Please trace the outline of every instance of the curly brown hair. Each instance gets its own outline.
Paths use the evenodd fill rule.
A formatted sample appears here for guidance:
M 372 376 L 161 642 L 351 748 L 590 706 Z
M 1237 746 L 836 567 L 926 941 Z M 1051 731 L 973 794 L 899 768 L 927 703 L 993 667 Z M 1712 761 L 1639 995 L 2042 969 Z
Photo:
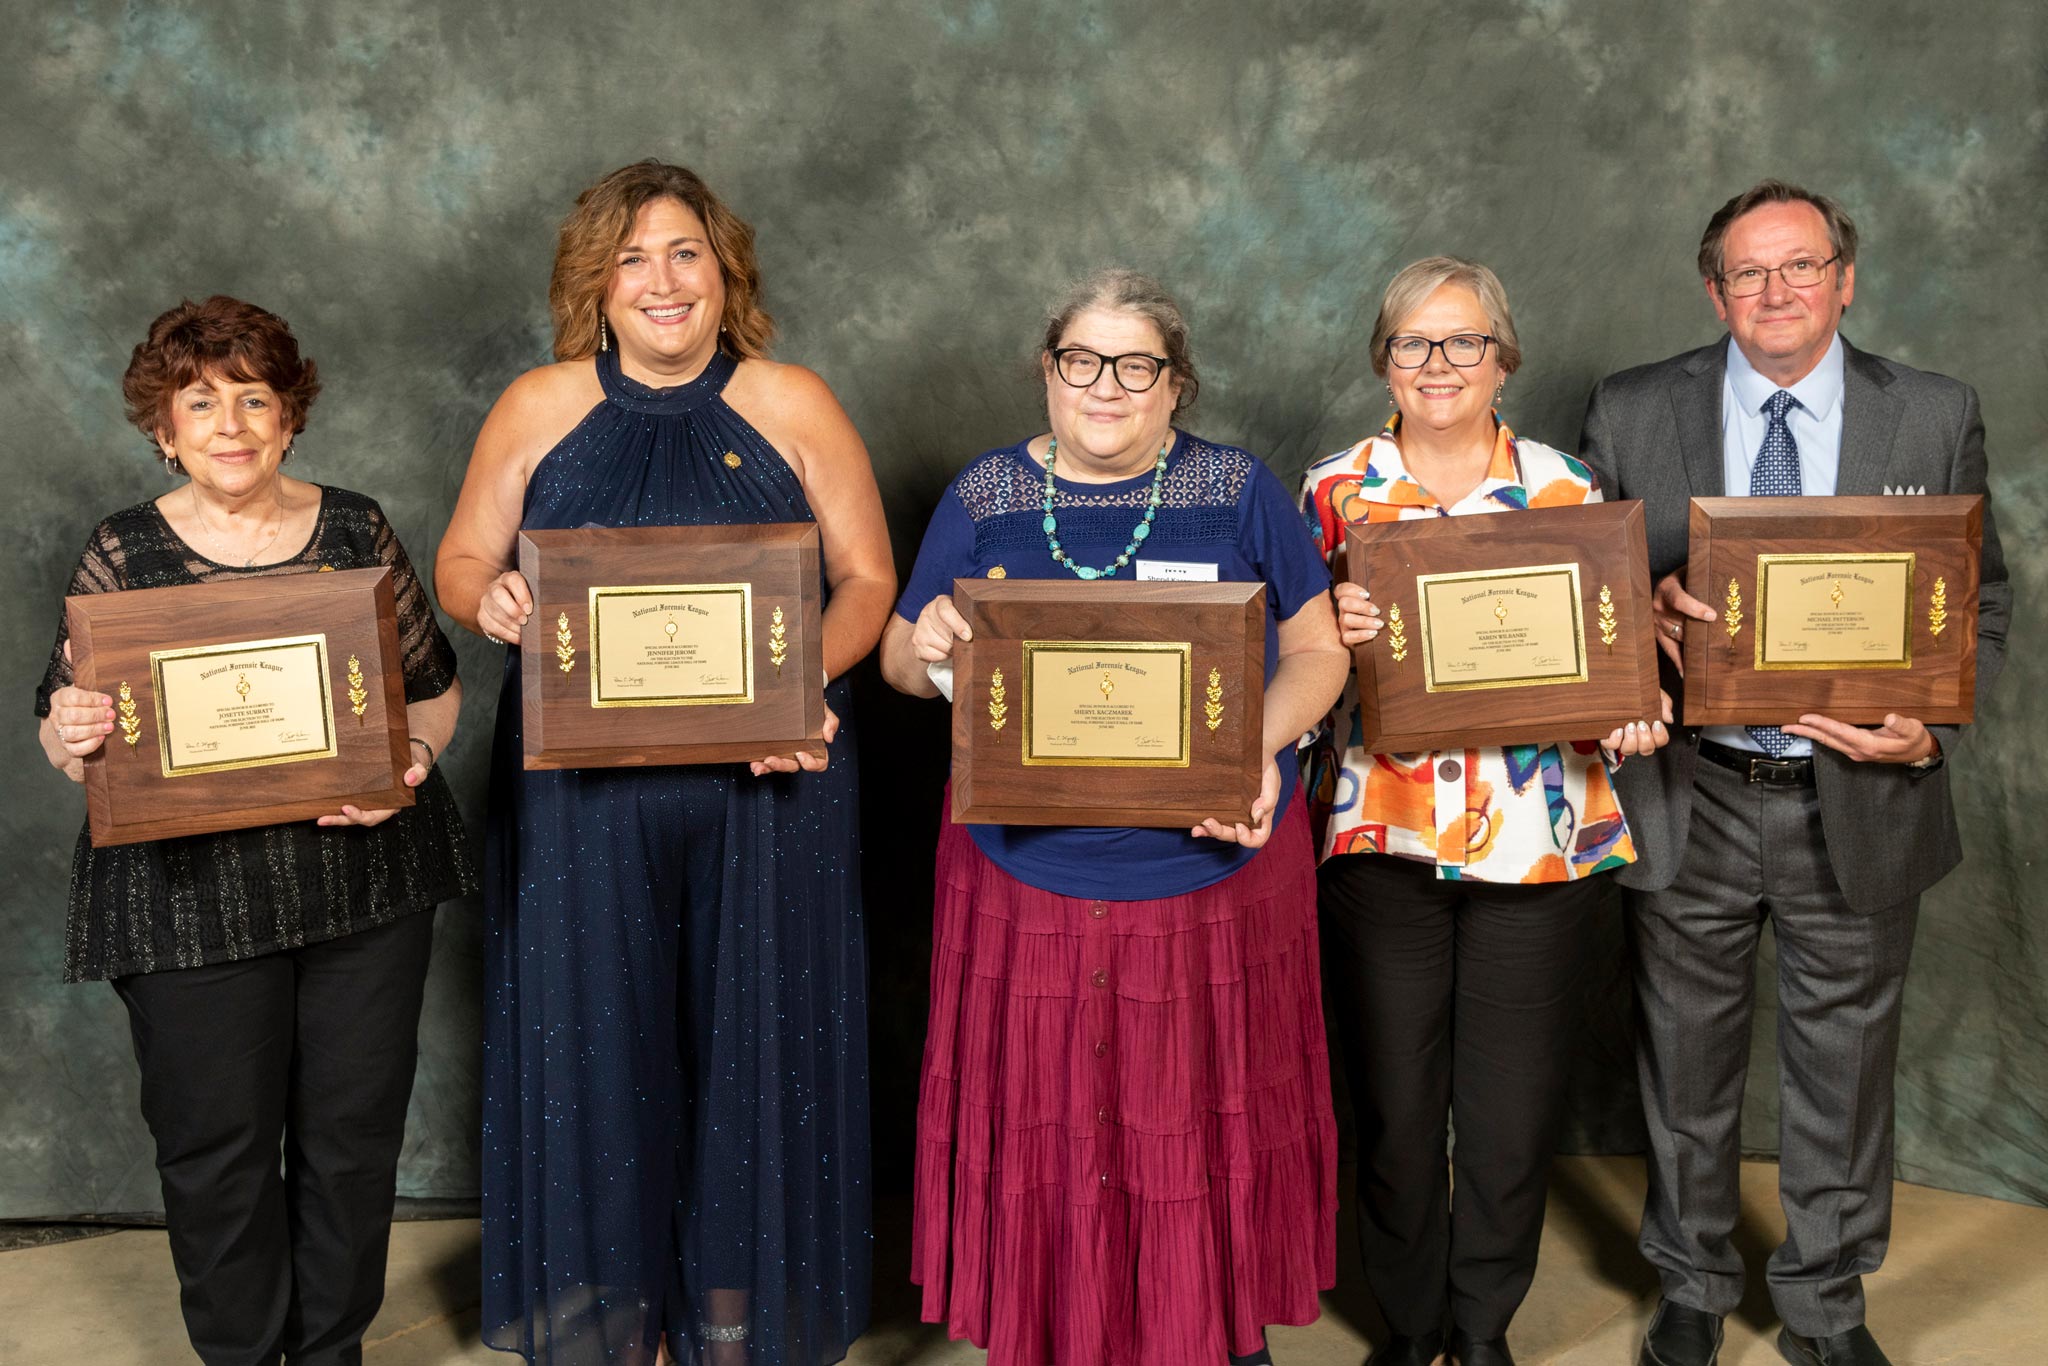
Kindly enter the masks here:
M 239 383 L 265 383 L 277 394 L 285 423 L 294 437 L 305 429 L 309 410 L 322 388 L 314 361 L 302 356 L 289 324 L 276 314 L 231 296 L 214 295 L 198 303 L 186 300 L 152 320 L 144 341 L 135 347 L 122 381 L 126 417 L 149 441 L 157 453 L 160 433 L 170 428 L 173 399 L 180 390 L 210 375 Z
M 554 355 L 558 361 L 584 360 L 597 352 L 602 303 L 614 271 L 618 248 L 625 242 L 642 207 L 660 198 L 673 198 L 689 208 L 703 222 L 725 286 L 720 347 L 741 358 L 765 358 L 775 332 L 774 322 L 760 304 L 761 288 L 752 226 L 731 211 L 694 171 L 649 158 L 615 170 L 581 193 L 560 229 L 548 298 L 554 327 Z

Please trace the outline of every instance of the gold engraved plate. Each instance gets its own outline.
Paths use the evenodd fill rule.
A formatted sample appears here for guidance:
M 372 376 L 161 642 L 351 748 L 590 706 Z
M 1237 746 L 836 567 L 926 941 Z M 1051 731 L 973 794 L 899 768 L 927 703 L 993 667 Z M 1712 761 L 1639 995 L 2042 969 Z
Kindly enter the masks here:
M 1474 572 L 1421 575 L 1416 581 L 1426 691 L 1439 692 L 1576 683 L 1588 679 L 1578 564 L 1566 563 Z
M 1192 714 L 1191 644 L 1184 642 L 1024 641 L 1022 647 L 1024 743 L 1024 765 L 1188 767 Z
M 1916 556 L 1911 551 L 1852 555 L 1802 554 L 1766 554 L 1757 556 L 1757 622 L 1754 665 L 1758 670 L 1843 669 L 1898 669 L 1911 667 L 1912 589 Z
M 1937 638 L 1945 628 L 1947 618 L 1945 577 L 1937 577 L 1931 595 L 1928 614 L 1929 630 L 1931 636 Z
M 593 587 L 589 591 L 591 705 L 596 708 L 736 704 L 754 701 L 753 659 L 750 648 L 751 583 Z
M 150 655 L 162 773 L 167 778 L 333 757 L 337 753 L 333 705 L 324 633 L 154 652 Z

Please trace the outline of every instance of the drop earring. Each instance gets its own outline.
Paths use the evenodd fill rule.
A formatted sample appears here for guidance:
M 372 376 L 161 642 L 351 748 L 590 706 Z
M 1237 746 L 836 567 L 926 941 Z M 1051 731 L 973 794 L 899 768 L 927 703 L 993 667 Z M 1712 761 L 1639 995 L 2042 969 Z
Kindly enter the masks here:
M 1504 393 L 1504 379 L 1497 388 L 1494 401 L 1494 405 L 1497 409 L 1501 404 Z
M 606 322 L 601 312 L 599 322 L 599 348 L 600 352 L 608 351 L 608 332 Z

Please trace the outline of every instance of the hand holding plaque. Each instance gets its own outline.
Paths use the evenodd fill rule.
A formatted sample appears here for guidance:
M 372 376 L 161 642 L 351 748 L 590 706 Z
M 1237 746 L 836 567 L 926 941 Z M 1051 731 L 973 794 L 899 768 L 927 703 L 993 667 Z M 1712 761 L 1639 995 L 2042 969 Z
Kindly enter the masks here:
M 1849 723 L 1877 723 L 1894 714 L 1932 723 L 1966 723 L 1973 716 L 1981 495 L 1966 496 L 1718 498 L 1691 500 L 1686 591 L 1716 612 L 1715 622 L 1690 622 L 1683 631 L 1686 724 L 1786 724 L 1812 713 Z
M 1195 827 L 1208 820 L 1249 826 L 1263 776 L 1264 584 L 1070 584 L 1062 581 L 958 579 L 953 604 L 971 635 L 954 643 L 953 818 L 956 822 L 1028 825 Z
M 388 568 L 219 581 L 189 586 L 73 596 L 65 601 L 77 685 L 115 699 L 116 729 L 84 762 L 91 838 L 98 847 L 331 815 L 346 806 L 378 811 L 411 806 L 415 795 L 400 777 L 410 767 L 402 671 Z
M 1377 636 L 1355 646 L 1364 743 L 1369 752 L 1411 753 L 1441 748 L 1600 738 L 1632 721 L 1654 721 L 1661 715 L 1648 610 L 1649 583 L 1640 504 L 1620 502 L 1466 517 L 1351 524 L 1345 551 L 1352 581 L 1367 587 L 1380 614 Z
M 813 523 L 524 531 L 519 536 L 520 569 L 530 587 L 533 609 L 520 632 L 526 769 L 746 762 L 765 772 L 764 756 L 809 756 L 807 767 L 823 767 L 832 728 L 823 697 L 819 531 Z

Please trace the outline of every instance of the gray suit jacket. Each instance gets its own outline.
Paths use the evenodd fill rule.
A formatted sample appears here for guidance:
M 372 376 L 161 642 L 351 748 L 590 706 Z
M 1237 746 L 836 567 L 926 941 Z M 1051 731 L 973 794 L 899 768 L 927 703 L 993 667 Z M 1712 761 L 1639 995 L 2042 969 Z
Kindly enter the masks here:
M 1987 494 L 1983 523 L 1976 688 L 1979 707 L 2002 667 L 2012 594 L 1988 496 L 1983 430 L 1976 393 L 1968 385 L 1856 350 L 1845 340 L 1844 417 L 1837 488 L 1839 495 L 1877 495 L 1888 486 L 1925 487 L 1927 494 Z M 1594 387 L 1579 446 L 1609 499 L 1643 500 L 1653 581 L 1688 564 L 1688 498 L 1724 495 L 1721 400 L 1728 342 L 1725 338 L 1708 347 L 1610 376 Z M 1829 860 L 1845 898 L 1854 909 L 1874 909 L 1919 894 L 1955 867 L 1963 854 L 1949 790 L 1950 763 L 1919 770 L 1902 765 L 1858 762 L 1816 745 L 1815 775 Z M 1671 885 L 1686 844 L 1699 736 L 1684 729 L 1653 759 L 1633 759 L 1621 765 L 1616 784 L 1639 859 L 1619 875 L 1625 886 L 1654 891 Z M 1958 727 L 1931 727 L 1946 756 L 1953 757 L 1960 739 Z M 1680 700 L 1682 683 L 1666 666 L 1665 686 Z

